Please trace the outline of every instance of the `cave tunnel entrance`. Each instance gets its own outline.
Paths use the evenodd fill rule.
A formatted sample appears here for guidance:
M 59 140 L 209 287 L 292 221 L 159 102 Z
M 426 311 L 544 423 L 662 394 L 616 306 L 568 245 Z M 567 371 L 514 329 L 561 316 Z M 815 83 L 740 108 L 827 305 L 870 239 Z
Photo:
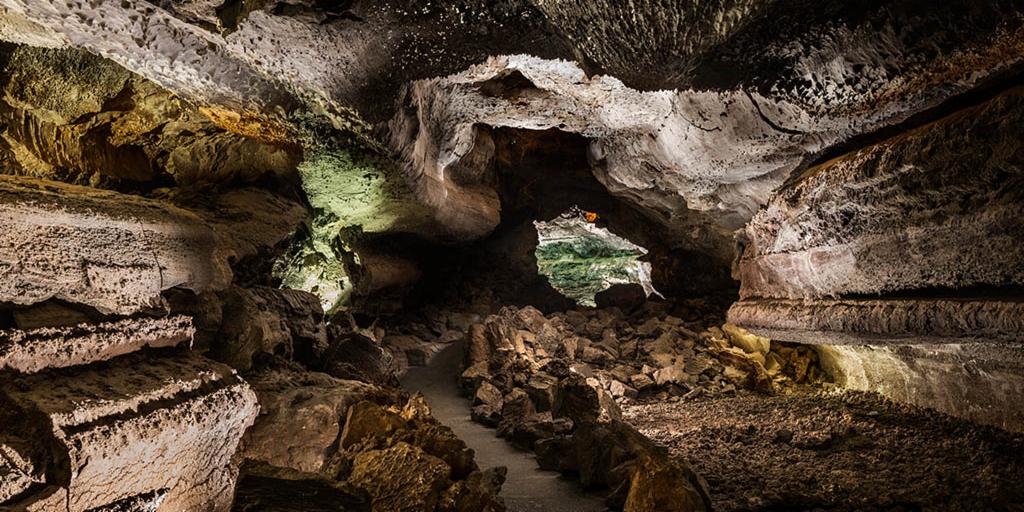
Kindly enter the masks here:
M 538 243 L 535 251 L 539 273 L 544 276 L 558 292 L 584 306 L 596 306 L 595 295 L 614 284 L 634 283 L 643 287 L 645 295 L 657 294 L 651 280 L 651 264 L 641 259 L 649 251 L 613 233 L 603 226 L 603 221 L 598 214 L 573 207 L 561 215 L 549 221 L 533 221 L 538 233 Z

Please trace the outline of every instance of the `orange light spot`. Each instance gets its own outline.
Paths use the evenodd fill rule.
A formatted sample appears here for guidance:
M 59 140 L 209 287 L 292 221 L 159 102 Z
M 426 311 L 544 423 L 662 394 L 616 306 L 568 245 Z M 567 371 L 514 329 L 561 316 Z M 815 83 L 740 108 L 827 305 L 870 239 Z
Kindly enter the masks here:
M 592 223 L 594 223 L 599 217 L 599 216 L 596 212 L 583 211 L 583 215 L 586 221 Z

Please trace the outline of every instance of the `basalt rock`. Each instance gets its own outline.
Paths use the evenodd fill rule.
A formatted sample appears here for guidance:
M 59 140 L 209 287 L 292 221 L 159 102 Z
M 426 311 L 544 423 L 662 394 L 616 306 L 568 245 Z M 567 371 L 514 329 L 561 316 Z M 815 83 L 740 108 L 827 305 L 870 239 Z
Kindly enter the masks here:
M 96 324 L 82 324 L 72 327 L 51 327 L 28 330 L 0 331 L 0 369 L 9 369 L 24 373 L 35 373 L 50 368 L 61 368 L 88 364 L 94 362 L 107 360 L 148 347 L 172 347 L 190 342 L 195 332 L 189 317 L 174 316 L 165 318 L 134 318 Z
M 243 457 L 277 466 L 308 472 L 322 471 L 325 464 L 338 448 L 337 443 L 346 426 L 345 419 L 352 405 L 381 394 L 374 386 L 362 382 L 337 379 L 321 373 L 282 368 L 268 370 L 250 375 L 249 380 L 259 400 L 261 412 L 252 428 L 247 432 L 242 444 Z
M 0 300 L 20 304 L 30 304 L 53 298 L 90 305 L 104 312 L 128 314 L 159 305 L 160 293 L 176 285 L 198 291 L 227 287 L 231 274 L 226 262 L 215 257 L 216 241 L 212 230 L 195 215 L 164 203 L 116 193 L 26 178 L 0 176 L 0 210 L 4 211 L 0 225 L 0 258 L 5 262 L 0 268 Z
M 263 353 L 309 361 L 317 354 L 322 354 L 327 348 L 327 334 L 323 319 L 323 312 L 317 297 L 304 291 L 258 287 L 247 288 L 231 287 L 220 294 L 223 320 L 216 340 L 211 348 L 211 356 L 240 370 L 251 369 L 254 356 Z
M 193 354 L 165 354 L 160 356 L 133 354 L 107 362 L 48 371 L 29 376 L 5 375 L 0 395 L 12 434 L 31 436 L 33 449 L 27 453 L 31 464 L 20 467 L 23 474 L 34 475 L 32 468 L 47 468 L 43 478 L 3 505 L 34 510 L 122 510 L 130 503 L 155 503 L 170 509 L 228 510 L 238 469 L 232 461 L 240 437 L 256 416 L 258 408 L 253 390 L 227 367 Z

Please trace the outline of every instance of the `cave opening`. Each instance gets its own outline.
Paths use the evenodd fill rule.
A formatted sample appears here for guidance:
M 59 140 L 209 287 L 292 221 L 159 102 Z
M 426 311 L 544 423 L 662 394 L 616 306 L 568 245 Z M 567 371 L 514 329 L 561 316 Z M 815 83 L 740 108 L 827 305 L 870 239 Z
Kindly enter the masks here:
M 554 288 L 580 305 L 596 306 L 595 295 L 615 284 L 635 284 L 641 287 L 645 297 L 657 293 L 651 281 L 650 263 L 640 259 L 648 253 L 645 249 L 611 233 L 598 224 L 601 220 L 598 214 L 574 207 L 550 221 L 533 221 L 538 233 L 538 244 L 535 252 L 539 273 L 547 278 Z

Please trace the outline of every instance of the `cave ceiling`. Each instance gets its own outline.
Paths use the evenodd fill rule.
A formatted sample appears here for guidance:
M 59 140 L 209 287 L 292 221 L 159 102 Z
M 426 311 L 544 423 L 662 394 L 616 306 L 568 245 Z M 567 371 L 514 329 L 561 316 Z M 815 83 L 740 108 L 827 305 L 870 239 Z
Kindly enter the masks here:
M 227 1 L 114 2 L 3 0 L 0 4 L 0 37 L 16 44 L 86 52 L 72 60 L 96 59 L 93 81 L 77 87 L 86 94 L 72 112 L 16 85 L 7 87 L 9 153 L 24 167 L 42 168 L 77 158 L 81 167 L 103 167 L 104 160 L 127 154 L 136 163 L 113 177 L 150 181 L 158 173 L 170 173 L 177 185 L 238 179 L 242 156 L 248 169 L 284 175 L 298 164 L 311 204 L 369 232 L 405 232 L 445 242 L 477 240 L 498 227 L 502 205 L 493 170 L 495 152 L 489 130 L 553 130 L 580 135 L 588 142 L 587 164 L 606 190 L 649 220 L 669 247 L 701 252 L 726 266 L 733 256 L 733 231 L 743 226 L 781 185 L 806 168 L 891 127 L 911 122 L 972 91 L 1002 83 L 1015 73 L 1024 54 L 1021 2 L 945 2 L 940 10 L 925 2 L 836 2 L 720 0 L 715 2 L 519 1 Z M 149 119 L 161 132 L 145 127 L 146 143 L 114 144 L 110 151 L 86 151 L 97 129 L 82 120 L 112 109 L 114 96 L 133 101 L 128 117 Z M 152 112 L 140 98 L 149 89 L 182 103 L 178 111 Z M 196 131 L 190 122 L 211 134 L 201 147 L 182 148 L 181 130 Z M 7 65 L 13 70 L 48 66 L 45 59 L 18 59 L 19 49 Z M 45 148 L 54 133 L 76 142 Z M 332 190 L 331 176 L 342 176 L 343 191 Z M 113 120 L 115 136 L 132 123 Z M 207 158 L 232 151 L 241 158 Z

